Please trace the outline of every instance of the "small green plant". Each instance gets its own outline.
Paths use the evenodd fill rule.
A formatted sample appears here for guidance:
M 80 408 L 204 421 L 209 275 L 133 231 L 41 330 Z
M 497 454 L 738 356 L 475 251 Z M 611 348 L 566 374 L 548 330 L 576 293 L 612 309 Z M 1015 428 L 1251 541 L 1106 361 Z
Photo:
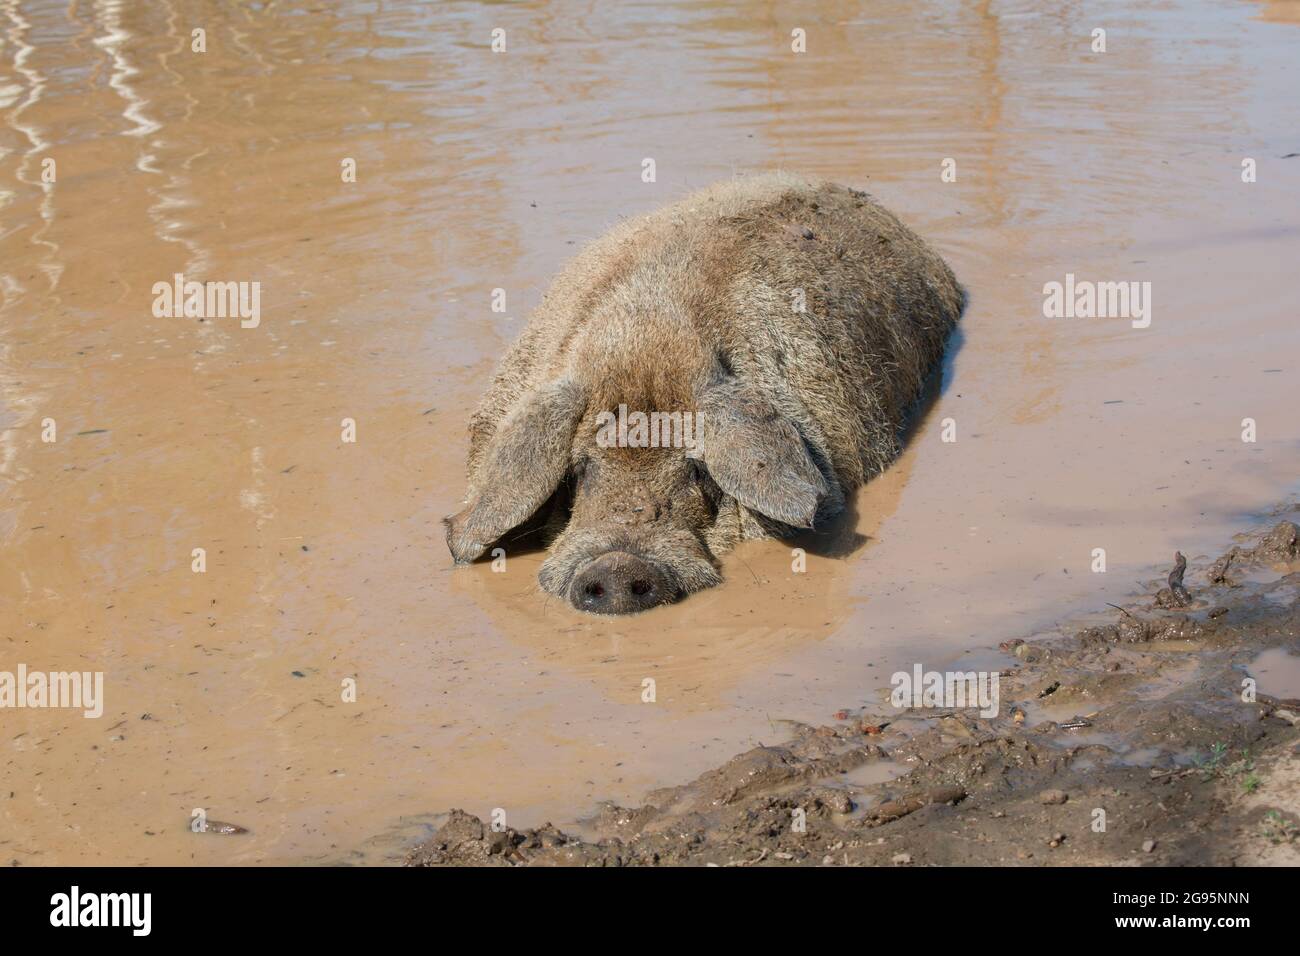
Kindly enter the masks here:
M 1264 816 L 1260 822 L 1261 835 L 1271 843 L 1278 844 L 1295 842 L 1300 835 L 1300 826 L 1285 817 L 1277 810 L 1270 810 Z
M 1255 777 L 1253 760 L 1250 755 L 1248 749 L 1243 749 L 1241 758 L 1227 766 L 1224 770 L 1225 774 L 1230 777 L 1234 777 L 1243 774 L 1247 774 L 1251 777 Z
M 1202 774 L 1207 779 L 1218 775 L 1223 761 L 1227 755 L 1228 749 L 1224 743 L 1214 743 L 1210 749 L 1209 755 L 1205 758 L 1194 758 L 1194 765 Z
M 1254 763 L 1248 749 L 1243 749 L 1238 760 L 1228 762 L 1229 750 L 1224 743 L 1215 743 L 1210 749 L 1208 756 L 1194 761 L 1194 765 L 1201 773 L 1204 779 L 1227 779 L 1245 775 L 1242 782 L 1247 792 L 1253 793 L 1261 785 L 1261 780 L 1254 772 Z

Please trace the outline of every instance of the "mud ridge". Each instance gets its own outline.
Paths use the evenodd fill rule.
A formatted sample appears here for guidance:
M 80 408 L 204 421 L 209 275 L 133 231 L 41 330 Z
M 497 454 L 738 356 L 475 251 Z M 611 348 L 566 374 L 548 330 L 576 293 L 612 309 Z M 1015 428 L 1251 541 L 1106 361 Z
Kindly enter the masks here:
M 1167 586 L 1115 613 L 1115 620 L 1061 638 L 1004 641 L 999 714 L 985 719 L 975 708 L 896 710 L 886 701 L 838 714 L 827 726 L 793 725 L 793 737 L 779 746 L 758 746 L 685 785 L 652 792 L 640 809 L 606 805 L 573 836 L 553 826 L 496 832 L 480 819 L 455 809 L 434 836 L 408 852 L 406 865 L 1173 865 L 1295 865 L 1300 857 L 1300 690 L 1277 696 L 1252 690 L 1250 666 L 1265 650 L 1300 655 L 1300 533 L 1285 519 L 1266 533 L 1238 545 L 1183 583 L 1187 560 L 1177 554 Z M 860 786 L 843 779 L 875 762 L 899 770 L 894 779 Z

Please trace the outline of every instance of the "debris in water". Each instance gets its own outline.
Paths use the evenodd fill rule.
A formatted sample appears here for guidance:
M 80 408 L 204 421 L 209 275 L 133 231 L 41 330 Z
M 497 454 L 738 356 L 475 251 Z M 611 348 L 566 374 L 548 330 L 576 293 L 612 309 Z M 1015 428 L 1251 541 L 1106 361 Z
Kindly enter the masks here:
M 1180 551 L 1175 553 L 1175 566 L 1168 576 L 1168 586 L 1159 590 L 1155 598 L 1155 606 L 1166 608 L 1184 608 L 1192 603 L 1192 597 L 1183 583 L 1183 577 L 1186 570 L 1187 561 Z M 1211 570 L 1209 577 L 1211 583 L 1215 583 L 1215 579 L 1219 572 L 1217 567 Z
M 1170 573 L 1168 579 L 1169 586 L 1174 596 L 1179 602 L 1179 606 L 1185 606 L 1191 603 L 1191 598 L 1190 594 L 1183 584 L 1183 578 L 1187 565 L 1186 557 L 1179 550 L 1175 555 L 1175 567 Z
M 193 832 L 197 832 L 214 833 L 224 835 L 234 835 L 245 834 L 249 832 L 246 828 L 230 823 L 209 820 L 203 823 L 201 827 Z

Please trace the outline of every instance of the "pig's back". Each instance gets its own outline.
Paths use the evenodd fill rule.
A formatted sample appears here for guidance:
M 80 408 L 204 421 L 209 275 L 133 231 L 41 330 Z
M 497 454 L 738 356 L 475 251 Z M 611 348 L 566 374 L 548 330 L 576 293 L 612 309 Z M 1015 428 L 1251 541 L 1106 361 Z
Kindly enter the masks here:
M 799 407 L 786 409 L 809 420 L 809 434 L 820 432 L 842 483 L 849 488 L 880 472 L 898 454 L 900 432 L 928 377 L 941 360 L 947 338 L 962 312 L 965 296 L 948 266 L 924 241 L 865 193 L 828 183 L 794 181 L 776 196 L 721 222 L 742 240 L 733 247 L 734 266 L 726 297 L 732 332 L 731 347 L 741 366 L 770 393 Z
M 588 246 L 558 274 L 525 331 L 506 356 L 472 424 L 471 461 L 515 398 L 543 382 L 566 375 L 603 383 L 629 380 L 610 367 L 671 362 L 685 389 L 717 353 L 798 422 L 806 438 L 833 463 L 841 484 L 850 488 L 883 469 L 897 453 L 899 431 L 961 310 L 963 296 L 950 270 L 927 245 L 863 192 L 774 172 L 720 183 L 649 215 L 625 222 Z

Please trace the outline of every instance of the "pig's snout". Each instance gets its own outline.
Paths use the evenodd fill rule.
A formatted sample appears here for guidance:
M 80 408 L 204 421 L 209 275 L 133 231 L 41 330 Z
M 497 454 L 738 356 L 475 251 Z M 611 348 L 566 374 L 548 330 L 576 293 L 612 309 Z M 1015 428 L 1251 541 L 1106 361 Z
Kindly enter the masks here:
M 601 614 L 625 614 L 643 611 L 673 599 L 668 579 L 653 563 L 627 552 L 615 551 L 603 555 L 592 562 L 576 577 L 570 589 L 570 602 L 579 610 Z

